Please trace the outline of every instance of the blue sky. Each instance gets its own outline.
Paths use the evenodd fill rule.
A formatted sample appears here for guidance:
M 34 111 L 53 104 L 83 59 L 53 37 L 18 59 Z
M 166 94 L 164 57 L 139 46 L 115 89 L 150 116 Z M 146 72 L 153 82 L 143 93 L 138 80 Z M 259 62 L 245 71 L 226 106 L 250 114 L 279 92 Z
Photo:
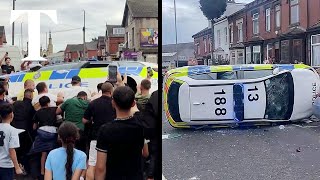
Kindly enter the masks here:
M 125 4 L 125 0 L 67 0 L 16 0 L 16 10 L 43 10 L 41 9 L 57 10 L 58 24 L 54 24 L 49 18 L 44 15 L 41 16 L 41 33 L 40 37 L 43 48 L 46 46 L 46 34 L 50 29 L 52 32 L 52 37 L 54 48 L 54 52 L 61 50 L 65 50 L 67 44 L 78 44 L 83 43 L 83 34 L 82 30 L 83 24 L 83 10 L 86 10 L 86 41 L 91 41 L 92 38 L 105 35 L 106 23 L 116 25 L 120 25 L 122 21 Z M 12 0 L 0 0 L 0 25 L 5 27 L 6 36 L 8 45 L 11 45 L 12 29 L 10 23 L 10 14 L 12 7 Z M 26 50 L 26 44 L 28 40 L 28 21 L 26 16 L 18 19 L 15 23 L 15 45 L 21 47 L 21 40 L 22 38 L 24 50 Z M 21 31 L 21 22 L 22 24 L 22 34 Z
M 193 42 L 192 35 L 198 32 L 208 26 L 208 22 L 199 7 L 199 0 L 176 0 L 177 25 L 178 37 L 178 43 L 189 42 Z M 174 44 L 175 42 L 174 14 L 173 4 L 173 0 L 162 0 L 162 38 L 163 44 Z M 241 3 L 248 3 L 254 0 L 236 0 L 236 2 Z

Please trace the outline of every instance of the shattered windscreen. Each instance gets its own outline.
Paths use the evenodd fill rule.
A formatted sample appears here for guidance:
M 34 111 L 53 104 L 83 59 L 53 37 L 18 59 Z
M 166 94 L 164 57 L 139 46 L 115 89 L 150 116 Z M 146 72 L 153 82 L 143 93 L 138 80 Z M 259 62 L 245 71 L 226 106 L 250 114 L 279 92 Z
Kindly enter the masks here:
M 265 118 L 267 119 L 276 120 L 282 120 L 289 119 L 292 113 L 293 105 L 293 82 L 292 77 L 290 73 L 285 73 L 271 78 L 265 81 L 267 99 L 266 114 Z

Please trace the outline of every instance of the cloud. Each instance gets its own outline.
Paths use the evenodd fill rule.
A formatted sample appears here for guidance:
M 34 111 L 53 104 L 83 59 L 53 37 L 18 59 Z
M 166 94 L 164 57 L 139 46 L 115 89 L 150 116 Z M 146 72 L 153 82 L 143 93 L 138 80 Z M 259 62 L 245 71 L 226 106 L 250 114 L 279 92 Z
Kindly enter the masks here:
M 206 18 L 203 14 L 199 7 L 199 0 L 176 0 L 176 7 L 177 27 L 178 43 L 187 42 L 193 42 L 192 35 L 200 31 L 208 26 L 208 22 Z M 163 44 L 171 44 L 175 43 L 175 35 L 174 12 L 174 5 L 173 0 L 162 0 L 162 10 L 163 14 L 162 19 L 162 29 L 163 33 L 162 40 Z M 248 3 L 254 0 L 236 0 L 236 2 L 241 3 Z
M 89 41 L 93 38 L 104 35 L 106 23 L 120 25 L 122 21 L 125 3 L 126 0 L 48 0 L 16 0 L 16 10 L 57 10 L 58 24 L 54 24 L 50 19 L 50 18 L 44 15 L 41 16 L 41 43 L 44 49 L 46 45 L 46 35 L 51 29 L 52 33 L 52 37 L 54 48 L 54 52 L 64 50 L 67 44 L 79 43 L 83 43 L 83 35 L 82 31 L 83 23 L 83 10 L 86 10 L 86 41 Z M 12 38 L 12 25 L 10 25 L 10 14 L 12 7 L 12 1 L 0 1 L 0 25 L 5 27 L 7 41 L 11 46 Z M 21 24 L 22 22 L 23 46 L 26 51 L 26 44 L 28 40 L 28 18 L 26 17 L 19 18 L 15 23 L 15 45 L 21 47 Z

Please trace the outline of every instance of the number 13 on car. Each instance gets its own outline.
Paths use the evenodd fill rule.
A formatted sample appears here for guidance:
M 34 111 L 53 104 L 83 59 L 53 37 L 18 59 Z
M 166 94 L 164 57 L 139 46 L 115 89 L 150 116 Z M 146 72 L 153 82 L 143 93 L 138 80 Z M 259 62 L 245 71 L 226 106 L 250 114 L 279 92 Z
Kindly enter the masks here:
M 245 119 L 260 118 L 264 118 L 266 103 L 265 86 L 263 82 L 259 83 L 245 84 L 244 89 L 244 117 Z

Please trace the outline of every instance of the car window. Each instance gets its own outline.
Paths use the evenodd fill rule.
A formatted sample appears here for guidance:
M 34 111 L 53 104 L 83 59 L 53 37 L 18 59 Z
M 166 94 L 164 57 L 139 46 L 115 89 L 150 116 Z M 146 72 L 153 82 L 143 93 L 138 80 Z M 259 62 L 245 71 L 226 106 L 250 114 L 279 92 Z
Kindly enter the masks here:
M 65 64 L 55 65 L 42 67 L 42 68 L 37 71 L 44 71 L 57 70 L 61 70 L 76 69 L 80 69 L 82 65 L 82 63 L 72 63 L 68 64 Z
M 236 72 L 223 72 L 216 74 L 218 75 L 218 79 L 221 80 L 233 80 L 237 79 L 237 77 Z
M 205 74 L 201 74 L 189 75 L 190 78 L 197 80 L 217 80 L 217 74 L 215 73 L 209 73 Z
M 141 63 L 137 62 L 130 62 L 121 61 L 117 62 L 120 67 L 124 66 L 127 67 L 143 67 L 145 66 Z
M 246 79 L 253 79 L 265 77 L 273 74 L 273 71 L 271 70 L 259 70 L 257 71 L 243 71 L 243 78 Z
M 265 81 L 266 93 L 267 99 L 266 114 L 266 118 L 269 119 L 289 119 L 292 113 L 293 105 L 294 93 L 293 88 L 293 79 L 290 73 L 284 73 L 277 76 L 275 76 Z
M 89 65 L 85 68 L 96 68 L 103 67 L 107 67 L 110 65 L 106 63 L 92 63 L 88 64 Z
M 201 74 L 189 75 L 190 78 L 197 80 L 232 80 L 237 79 L 237 77 L 236 72 L 221 72 L 217 73 L 211 73 Z

